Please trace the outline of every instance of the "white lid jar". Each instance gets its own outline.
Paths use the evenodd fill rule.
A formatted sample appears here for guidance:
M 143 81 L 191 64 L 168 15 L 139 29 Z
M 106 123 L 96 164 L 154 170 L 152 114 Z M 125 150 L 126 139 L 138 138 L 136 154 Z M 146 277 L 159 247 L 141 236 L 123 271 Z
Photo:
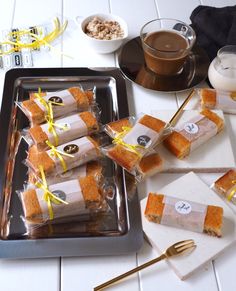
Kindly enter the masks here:
M 216 57 L 211 63 L 209 67 L 208 73 L 208 77 L 211 84 L 215 89 L 227 91 L 236 91 L 236 45 L 228 45 L 230 46 L 225 46 L 221 48 L 218 52 Z

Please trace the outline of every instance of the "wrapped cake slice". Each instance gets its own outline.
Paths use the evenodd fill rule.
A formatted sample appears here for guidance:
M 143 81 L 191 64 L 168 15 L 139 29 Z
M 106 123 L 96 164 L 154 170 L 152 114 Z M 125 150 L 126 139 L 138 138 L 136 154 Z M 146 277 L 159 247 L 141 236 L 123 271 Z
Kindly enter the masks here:
M 59 174 L 52 175 L 47 177 L 47 184 L 50 185 L 59 183 L 75 179 L 84 178 L 88 176 L 92 176 L 94 177 L 96 181 L 101 182 L 103 179 L 103 172 L 104 168 L 101 161 L 92 161 L 85 164 L 67 171 L 63 173 Z M 31 184 L 35 184 L 39 178 L 33 171 L 30 171 L 28 177 L 28 183 Z
M 80 88 L 82 87 L 79 87 L 86 95 L 89 101 L 89 104 L 92 104 L 94 101 L 95 96 L 94 95 L 94 89 L 88 90 L 84 90 Z M 29 99 L 32 100 L 36 99 L 38 94 L 38 92 L 30 92 L 29 95 Z M 49 92 L 45 91 L 44 92 L 40 92 L 40 95 L 43 97 L 47 95 L 48 94 L 52 94 L 54 95 L 58 93 L 58 91 L 53 92 Z M 75 88 L 77 88 L 76 86 Z
M 134 127 L 135 122 L 135 118 L 133 117 L 129 117 L 114 121 L 113 121 L 109 123 L 104 126 L 104 130 L 110 137 L 114 139 L 118 134 L 122 133 L 125 129 Z
M 160 137 L 165 127 L 166 123 L 159 119 L 149 115 L 143 115 L 131 128 L 130 125 L 130 120 L 128 119 L 121 120 L 121 122 L 114 122 L 115 126 L 111 124 L 108 125 L 107 133 L 109 130 L 114 136 L 113 145 L 110 146 L 104 149 L 105 154 L 110 158 L 129 172 L 135 174 L 138 164 L 143 157 L 154 148 Z M 116 135 L 116 132 L 120 131 L 120 128 L 124 130 Z M 125 126 L 122 124 L 126 124 Z
M 204 110 L 205 108 L 212 109 L 219 109 L 226 113 L 236 114 L 236 92 L 230 92 L 217 90 L 215 89 L 203 88 L 199 90 L 198 91 L 198 95 L 199 93 L 201 106 Z
M 223 208 L 218 206 L 201 204 L 172 197 L 161 194 L 153 193 L 149 193 L 146 206 L 145 213 L 145 217 L 150 221 L 156 223 L 198 232 L 203 232 L 209 235 L 213 236 L 222 237 L 223 215 Z
M 48 187 L 39 183 L 36 188 L 27 189 L 20 194 L 24 212 L 24 217 L 27 223 L 36 224 L 41 224 L 61 218 L 77 215 L 83 215 L 92 211 L 93 212 L 99 211 L 104 208 L 105 201 L 101 194 L 100 189 L 94 177 L 88 175 L 88 177 L 67 181 L 60 183 L 54 184 Z
M 222 130 L 224 126 L 224 120 L 215 113 L 207 109 L 204 109 L 196 116 L 192 118 L 178 127 L 174 128 L 173 132 L 164 140 L 164 144 L 166 148 L 178 158 L 181 159 L 189 155 L 191 151 L 195 150 L 195 149 L 206 142 L 211 138 L 217 134 Z
M 48 144 L 51 148 L 50 150 L 39 152 L 36 146 L 31 146 L 28 151 L 28 155 L 26 160 L 26 164 L 29 168 L 35 172 L 38 177 L 40 173 L 39 170 L 39 166 L 41 165 L 47 177 L 53 175 L 60 174 L 67 171 L 84 164 L 90 161 L 98 159 L 100 156 L 100 152 L 99 145 L 98 141 L 91 137 L 87 136 L 69 142 L 64 144 L 57 147 L 52 146 L 49 142 Z
M 95 97 L 91 97 L 90 93 L 88 94 L 79 87 L 72 87 L 65 90 L 59 91 L 55 95 L 55 92 L 46 94 L 42 96 L 42 93 L 34 93 L 35 98 L 30 98 L 32 99 L 22 101 L 18 105 L 26 115 L 30 121 L 31 125 L 35 125 L 40 124 L 46 122 L 46 118 L 49 110 L 47 105 L 51 104 L 53 109 L 53 117 L 56 118 L 69 114 L 76 111 L 85 111 L 89 109 L 94 102 Z
M 236 205 L 236 170 L 234 169 L 230 169 L 232 170 L 227 171 L 224 175 L 219 178 L 213 183 L 212 188 L 219 194 L 225 197 L 229 201 Z
M 34 144 L 35 144 L 40 151 L 48 149 L 49 147 L 45 141 L 49 141 L 52 145 L 57 146 L 65 143 L 71 140 L 94 133 L 98 132 L 99 128 L 99 124 L 96 117 L 94 113 L 88 111 L 84 112 L 78 113 L 72 115 L 49 122 L 49 121 L 45 124 L 33 126 L 28 131 Z
M 139 181 L 147 177 L 149 177 L 157 173 L 159 173 L 163 171 L 164 169 L 165 162 L 163 158 L 161 157 L 159 153 L 153 151 L 149 154 L 143 157 L 139 162 L 136 167 L 137 176 L 137 180 Z

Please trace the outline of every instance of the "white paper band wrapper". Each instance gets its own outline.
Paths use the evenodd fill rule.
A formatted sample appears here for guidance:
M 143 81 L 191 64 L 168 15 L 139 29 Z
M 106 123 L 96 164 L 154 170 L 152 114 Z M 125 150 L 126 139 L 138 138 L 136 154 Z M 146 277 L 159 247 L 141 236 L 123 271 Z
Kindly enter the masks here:
M 69 204 L 59 203 L 57 204 L 52 201 L 51 202 L 54 218 L 54 219 L 62 217 L 71 216 L 79 214 L 85 214 L 90 211 L 86 208 L 80 185 L 79 184 L 78 180 L 72 180 L 65 182 L 56 184 L 49 186 L 49 190 L 56 196 L 65 201 Z M 41 208 L 43 220 L 46 221 L 50 220 L 48 205 L 43 198 L 44 190 L 40 189 L 36 189 L 36 194 L 38 198 L 39 204 Z
M 86 137 L 82 137 L 82 138 L 74 140 L 57 147 L 57 150 L 67 153 L 72 155 L 74 157 L 70 157 L 63 155 L 63 159 L 65 162 L 67 166 L 67 170 L 69 170 L 86 163 L 92 160 L 96 160 L 98 158 L 98 154 L 97 150 L 92 142 Z M 56 167 L 56 171 L 58 174 L 64 172 L 64 170 L 61 162 L 60 159 L 53 154 L 52 150 L 45 151 L 49 156 L 55 163 Z
M 198 232 L 203 232 L 206 213 L 207 207 L 204 205 L 190 201 L 182 200 L 177 198 L 169 197 L 165 196 L 163 202 L 165 204 L 161 220 L 161 224 L 167 225 L 175 227 L 193 231 Z
M 60 116 L 67 114 L 67 113 L 75 111 L 77 107 L 77 104 L 74 97 L 72 95 L 68 90 L 65 90 L 57 92 L 49 93 L 42 97 L 45 101 L 50 102 L 54 102 L 62 104 L 65 104 L 63 105 L 58 105 L 52 104 L 53 108 L 53 114 L 54 118 Z M 41 103 L 39 99 L 35 98 L 34 101 L 42 110 L 46 112 L 46 110 L 45 106 Z
M 236 92 L 232 92 L 220 91 L 216 90 L 216 104 L 215 108 L 217 109 L 221 109 L 223 111 L 227 113 L 236 114 Z
M 176 132 L 177 131 L 182 135 L 191 143 L 191 147 L 190 151 L 192 151 L 199 147 L 199 146 L 203 144 L 212 137 L 216 135 L 218 130 L 216 124 L 203 115 L 200 114 L 181 125 L 180 127 L 176 128 Z
M 81 136 L 84 136 L 88 134 L 88 130 L 86 125 L 85 123 L 78 114 L 75 114 L 70 116 L 56 120 L 54 123 L 62 127 L 60 127 L 54 126 L 58 139 L 59 144 L 61 144 L 65 143 L 70 140 L 72 140 Z M 48 129 L 49 125 L 48 124 L 45 124 L 41 125 L 42 130 L 47 134 L 48 138 L 49 141 L 53 144 L 55 144 L 55 137 L 51 131 L 50 133 Z
M 140 153 L 144 152 L 147 148 L 153 147 L 160 135 L 155 131 L 139 123 L 136 123 L 132 129 L 127 133 L 123 139 L 124 142 L 131 145 L 139 145 L 144 147 L 144 149 L 138 148 L 137 149 Z

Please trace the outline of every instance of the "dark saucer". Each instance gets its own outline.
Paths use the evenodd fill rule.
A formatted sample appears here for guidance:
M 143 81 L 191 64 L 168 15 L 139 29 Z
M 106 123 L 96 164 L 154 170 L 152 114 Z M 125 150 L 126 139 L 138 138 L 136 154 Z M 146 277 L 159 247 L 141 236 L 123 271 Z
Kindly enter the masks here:
M 191 55 L 187 59 L 182 70 L 178 75 L 170 76 L 165 76 L 159 75 L 151 71 L 146 67 L 140 37 L 136 37 L 128 42 L 123 46 L 121 50 L 118 58 L 119 66 L 124 75 L 130 80 L 143 87 L 149 89 L 161 92 L 174 92 L 183 91 L 192 88 L 198 84 L 206 78 L 210 61 L 207 55 L 203 49 L 196 45 L 193 47 Z

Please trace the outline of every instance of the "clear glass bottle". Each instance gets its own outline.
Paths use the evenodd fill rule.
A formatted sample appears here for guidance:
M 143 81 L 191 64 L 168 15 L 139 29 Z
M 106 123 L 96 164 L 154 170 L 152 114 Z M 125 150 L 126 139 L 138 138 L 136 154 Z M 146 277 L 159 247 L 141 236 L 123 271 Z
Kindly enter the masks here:
M 218 52 L 216 57 L 211 63 L 209 67 L 208 73 L 208 77 L 211 84 L 215 89 L 227 91 L 236 91 L 236 45 L 228 45 L 230 46 L 225 46 L 221 48 Z

